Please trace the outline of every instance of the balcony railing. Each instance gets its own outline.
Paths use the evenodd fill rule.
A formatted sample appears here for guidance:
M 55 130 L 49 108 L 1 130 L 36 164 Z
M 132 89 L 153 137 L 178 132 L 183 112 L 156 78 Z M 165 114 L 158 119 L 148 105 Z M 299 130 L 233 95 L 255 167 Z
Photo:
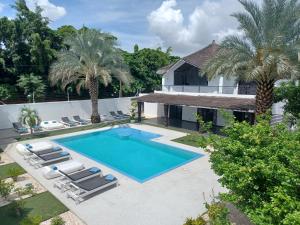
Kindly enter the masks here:
M 162 91 L 169 92 L 181 92 L 200 93 L 207 93 L 226 94 L 238 94 L 251 95 L 255 95 L 256 88 L 253 86 L 246 85 L 240 86 L 203 86 L 183 85 L 163 85 L 162 87 Z

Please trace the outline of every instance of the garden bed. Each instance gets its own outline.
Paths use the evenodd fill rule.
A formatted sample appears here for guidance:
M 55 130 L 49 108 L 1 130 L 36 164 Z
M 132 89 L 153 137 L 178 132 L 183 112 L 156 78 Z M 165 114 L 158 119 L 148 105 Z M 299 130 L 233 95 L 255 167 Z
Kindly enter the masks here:
M 0 208 L 0 212 L 1 224 L 10 225 L 19 225 L 21 220 L 22 220 L 27 216 L 32 216 L 37 215 L 41 216 L 43 221 L 44 221 L 68 211 L 68 209 L 58 200 L 49 192 L 43 192 L 43 193 L 35 195 L 32 197 L 25 199 L 24 200 L 24 212 L 22 216 L 18 217 L 12 214 L 10 207 L 11 207 L 11 204 L 1 207 Z

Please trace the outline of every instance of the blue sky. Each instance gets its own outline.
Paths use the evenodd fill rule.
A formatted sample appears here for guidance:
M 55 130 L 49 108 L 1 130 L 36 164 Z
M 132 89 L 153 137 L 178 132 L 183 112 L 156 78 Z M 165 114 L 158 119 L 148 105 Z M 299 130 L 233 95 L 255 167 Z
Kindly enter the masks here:
M 118 37 L 121 47 L 131 52 L 135 42 L 142 47 L 156 47 L 160 46 L 164 48 L 171 46 L 175 54 L 184 55 L 197 50 L 207 45 L 214 39 L 220 42 L 225 35 L 239 32 L 236 29 L 237 25 L 233 19 L 228 15 L 234 11 L 241 9 L 236 0 L 149 0 L 26 0 L 29 7 L 33 8 L 35 3 L 39 5 L 44 9 L 44 15 L 53 20 L 50 24 L 51 28 L 56 28 L 62 25 L 72 25 L 78 28 L 84 25 L 102 30 L 113 34 Z M 9 6 L 15 1 L 9 0 L 0 0 L 0 15 L 14 18 L 15 11 Z

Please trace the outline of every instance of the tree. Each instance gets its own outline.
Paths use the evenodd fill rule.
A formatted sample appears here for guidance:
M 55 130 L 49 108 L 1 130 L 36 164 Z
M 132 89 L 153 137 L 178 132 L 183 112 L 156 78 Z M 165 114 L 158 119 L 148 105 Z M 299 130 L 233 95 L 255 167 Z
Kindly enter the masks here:
M 127 68 L 123 61 L 120 51 L 116 47 L 116 40 L 109 34 L 92 29 L 84 29 L 65 40 L 65 44 L 69 46 L 69 49 L 62 50 L 58 55 L 58 59 L 51 67 L 49 78 L 53 86 L 60 83 L 63 89 L 70 83 L 77 83 L 77 92 L 79 93 L 81 88 L 85 88 L 89 90 L 92 104 L 92 112 L 91 119 L 92 123 L 100 123 L 100 117 L 98 111 L 99 82 L 107 86 L 112 80 L 113 76 L 120 80 L 125 84 L 129 82 L 129 74 L 126 69 Z
M 62 37 L 65 39 L 66 38 L 73 35 L 76 35 L 77 29 L 70 25 L 64 25 L 62 26 L 57 29 L 57 33 Z
M 246 122 L 235 122 L 231 127 L 225 128 L 224 132 L 227 138 L 216 136 L 210 141 L 214 149 L 211 153 L 210 158 L 214 171 L 220 176 L 219 182 L 230 191 L 226 194 L 223 194 L 223 199 L 234 203 L 247 214 L 254 223 L 264 225 L 273 224 L 299 224 L 300 220 L 299 214 L 300 206 L 300 198 L 299 191 L 300 175 L 299 177 L 300 167 L 299 161 L 300 155 L 300 131 L 290 132 L 285 124 L 280 124 L 274 127 L 270 125 L 269 115 L 265 120 L 258 117 L 257 124 L 251 125 Z M 291 223 L 289 222 L 297 220 L 297 223 Z
M 300 96 L 300 85 L 298 85 L 293 82 L 290 82 L 286 83 L 282 83 L 280 87 L 275 88 L 275 102 L 285 101 L 284 109 L 285 113 L 289 113 L 293 115 L 295 117 L 299 119 L 300 119 L 300 100 L 299 102 Z
M 161 76 L 156 73 L 158 69 L 162 67 L 170 64 L 177 61 L 180 57 L 174 57 L 170 55 L 171 51 L 170 47 L 166 52 L 161 51 L 161 49 L 148 49 L 150 48 L 139 49 L 139 45 L 134 45 L 134 53 L 123 52 L 125 61 L 128 65 L 131 73 L 134 78 L 134 80 L 130 86 L 123 91 L 128 92 L 135 93 L 139 91 L 152 92 L 156 89 L 161 88 Z
M 30 129 L 30 133 L 32 134 L 35 126 L 39 125 L 39 124 L 41 120 L 38 115 L 37 111 L 29 108 L 27 107 L 23 107 L 21 110 L 21 114 L 19 120 L 24 124 L 28 125 Z
M 0 103 L 4 103 L 2 102 L 8 99 L 12 96 L 11 95 L 8 88 L 6 88 L 8 87 L 4 85 L 0 85 Z
M 232 15 L 238 20 L 240 29 L 243 33 L 243 37 L 235 36 L 229 36 L 221 43 L 220 48 L 216 56 L 209 60 L 204 70 L 210 78 L 220 74 L 227 76 L 235 76 L 245 80 L 255 81 L 257 85 L 256 98 L 256 114 L 266 113 L 272 105 L 273 101 L 273 96 L 274 82 L 280 79 L 295 77 L 298 72 L 297 63 L 297 50 L 296 46 L 299 42 L 300 26 L 298 22 L 299 20 L 300 7 L 298 1 L 290 0 L 264 0 L 261 8 L 254 2 L 246 0 L 238 0 L 247 12 L 235 13 Z
M 41 77 L 39 76 L 35 76 L 35 75 L 31 73 L 32 74 L 21 75 L 18 81 L 18 84 L 17 84 L 20 88 L 24 90 L 24 93 L 27 97 L 27 95 L 31 95 L 32 97 L 33 103 L 35 99 L 37 99 L 43 97 L 45 93 L 45 87 L 46 87 Z

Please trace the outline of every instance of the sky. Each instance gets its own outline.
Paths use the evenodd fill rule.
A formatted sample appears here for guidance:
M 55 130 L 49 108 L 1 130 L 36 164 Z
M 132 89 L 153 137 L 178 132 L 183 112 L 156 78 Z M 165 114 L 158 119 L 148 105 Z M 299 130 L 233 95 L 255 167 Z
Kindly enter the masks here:
M 230 15 L 234 12 L 242 11 L 242 7 L 237 0 L 26 0 L 29 9 L 33 9 L 37 3 L 43 10 L 43 15 L 51 19 L 50 26 L 55 29 L 63 25 L 72 25 L 77 28 L 84 26 L 96 28 L 106 32 L 109 32 L 118 37 L 119 45 L 124 49 L 128 51 L 133 51 L 134 44 L 138 44 L 142 48 L 148 47 L 153 48 L 161 47 L 165 49 L 169 47 L 173 48 L 173 54 L 183 56 L 196 51 L 208 45 L 214 40 L 220 42 L 227 34 L 240 34 L 237 28 L 238 24 Z M 12 19 L 15 15 L 15 11 L 10 6 L 15 2 L 12 0 L 0 0 L 0 16 L 6 16 Z

